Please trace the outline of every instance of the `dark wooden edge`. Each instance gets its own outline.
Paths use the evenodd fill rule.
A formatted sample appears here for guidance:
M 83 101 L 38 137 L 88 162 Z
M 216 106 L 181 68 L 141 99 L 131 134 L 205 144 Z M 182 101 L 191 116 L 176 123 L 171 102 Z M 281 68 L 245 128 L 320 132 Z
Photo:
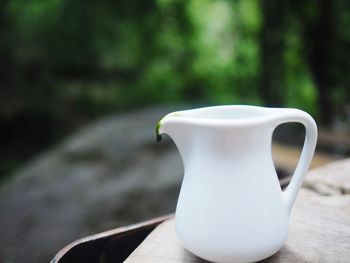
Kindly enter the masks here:
M 78 240 L 71 243 L 58 252 L 51 261 L 51 263 L 67 263 L 73 262 L 77 263 L 100 262 L 121 262 L 127 258 L 132 252 L 147 236 L 157 225 L 164 221 L 173 217 L 175 215 L 171 214 L 128 226 L 118 228 L 90 236 Z

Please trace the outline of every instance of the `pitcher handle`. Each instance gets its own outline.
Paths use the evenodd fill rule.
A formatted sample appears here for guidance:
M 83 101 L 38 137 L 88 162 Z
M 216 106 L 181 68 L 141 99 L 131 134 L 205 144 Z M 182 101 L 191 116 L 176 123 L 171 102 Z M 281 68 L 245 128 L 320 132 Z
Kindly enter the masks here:
M 279 125 L 284 123 L 295 122 L 301 123 L 305 128 L 305 139 L 301 155 L 291 180 L 287 188 L 283 192 L 283 198 L 285 199 L 289 213 L 291 212 L 294 203 L 296 199 L 298 193 L 302 185 L 304 179 L 307 173 L 312 160 L 316 145 L 317 139 L 317 126 L 313 118 L 307 113 L 303 111 L 296 109 L 290 109 L 278 109 L 279 111 L 274 115 L 274 119 L 272 123 L 274 129 Z

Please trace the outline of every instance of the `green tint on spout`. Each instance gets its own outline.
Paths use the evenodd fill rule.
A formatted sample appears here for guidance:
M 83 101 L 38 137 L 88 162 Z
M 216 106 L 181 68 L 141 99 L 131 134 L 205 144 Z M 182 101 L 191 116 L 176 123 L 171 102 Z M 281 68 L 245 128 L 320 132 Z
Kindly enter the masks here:
M 160 133 L 159 132 L 159 131 L 161 124 L 160 125 L 161 120 L 157 123 L 156 128 L 156 141 L 159 142 L 162 140 L 162 137 Z
M 162 118 L 157 124 L 156 127 L 156 141 L 159 142 L 162 140 L 162 137 L 160 133 L 161 121 L 167 117 L 179 117 L 182 115 L 178 112 L 174 112 L 172 113 L 171 113 Z

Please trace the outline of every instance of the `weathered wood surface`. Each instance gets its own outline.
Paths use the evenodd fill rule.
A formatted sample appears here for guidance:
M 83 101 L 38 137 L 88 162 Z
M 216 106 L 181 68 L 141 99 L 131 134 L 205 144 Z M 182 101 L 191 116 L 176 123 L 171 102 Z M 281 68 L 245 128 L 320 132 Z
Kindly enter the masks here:
M 311 171 L 307 177 L 304 186 L 301 190 L 291 215 L 289 235 L 286 245 L 277 253 L 271 257 L 262 261 L 267 263 L 288 262 L 350 262 L 350 159 L 338 161 L 317 169 Z M 192 255 L 182 248 L 181 244 L 176 235 L 174 225 L 174 221 L 171 219 L 158 226 L 141 244 L 128 258 L 125 262 L 129 263 L 144 262 L 170 263 L 175 262 L 204 262 L 204 261 Z

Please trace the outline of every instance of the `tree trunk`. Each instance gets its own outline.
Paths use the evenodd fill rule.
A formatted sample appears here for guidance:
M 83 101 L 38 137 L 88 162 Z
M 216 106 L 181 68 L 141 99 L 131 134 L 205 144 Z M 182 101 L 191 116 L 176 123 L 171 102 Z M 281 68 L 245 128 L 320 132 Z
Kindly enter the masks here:
M 284 43 L 284 32 L 285 10 L 284 1 L 274 0 L 264 0 L 261 2 L 262 6 L 262 16 L 263 18 L 261 34 L 261 44 L 260 48 L 261 56 L 261 77 L 260 90 L 261 96 L 265 104 L 269 106 L 282 106 L 284 101 L 284 95 L 285 91 L 284 84 L 284 63 L 283 59 Z
M 334 85 L 334 80 L 332 74 L 332 52 L 333 48 L 336 48 L 334 44 L 335 38 L 334 8 L 331 0 L 317 0 L 315 6 L 319 8 L 317 18 L 308 26 L 306 26 L 305 37 L 305 45 L 309 51 L 307 57 L 318 92 L 318 102 L 321 115 L 321 120 L 324 124 L 328 124 L 331 122 L 333 114 L 334 114 L 331 99 L 331 95 L 332 85 Z
M 9 28 L 10 24 L 8 20 L 7 11 L 7 2 L 6 0 L 2 0 L 1 2 L 0 0 L 0 37 L 1 35 L 0 42 L 0 64 L 1 62 L 0 71 L 0 81 L 3 82 L 7 82 L 11 75 L 9 73 L 10 68 L 11 64 L 10 39 L 9 33 L 10 35 L 10 30 Z

